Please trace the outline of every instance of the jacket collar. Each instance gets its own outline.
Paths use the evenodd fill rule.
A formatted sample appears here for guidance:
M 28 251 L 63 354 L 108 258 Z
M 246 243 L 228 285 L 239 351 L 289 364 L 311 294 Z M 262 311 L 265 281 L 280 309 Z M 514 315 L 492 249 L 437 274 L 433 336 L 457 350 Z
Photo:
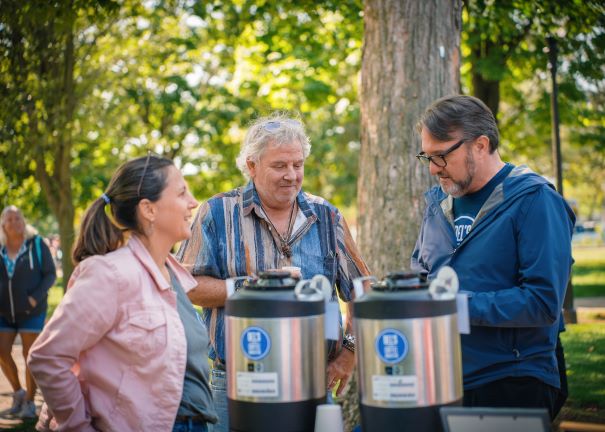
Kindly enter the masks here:
M 528 189 L 532 189 L 540 185 L 546 184 L 552 188 L 555 188 L 550 182 L 543 177 L 537 174 L 525 165 L 521 165 L 513 168 L 501 184 L 504 189 L 504 194 L 507 199 L 513 196 L 524 192 Z M 445 200 L 452 200 L 452 197 L 444 192 L 439 185 L 437 185 L 428 190 L 425 194 L 426 202 L 440 204 Z M 445 204 L 446 208 L 451 206 L 449 204 Z M 527 181 L 528 177 L 531 181 Z
M 154 280 L 157 286 L 162 290 L 166 290 L 171 288 L 170 281 L 167 281 L 154 261 L 146 248 L 135 233 L 129 240 L 127 246 L 133 254 L 141 263 L 149 273 Z M 175 275 L 181 284 L 186 293 L 197 285 L 197 281 L 193 278 L 189 272 L 185 270 L 170 253 L 167 258 L 167 264 L 170 269 Z
M 498 184 L 477 214 L 473 227 L 486 215 L 505 201 L 513 197 L 521 195 L 542 185 L 546 184 L 554 189 L 554 186 L 543 177 L 535 173 L 525 165 L 520 165 L 522 166 L 514 167 L 502 183 Z M 436 186 L 428 191 L 425 195 L 428 205 L 434 204 L 440 207 L 445 217 L 452 225 L 454 224 L 453 205 L 453 197 L 443 192 L 440 186 Z

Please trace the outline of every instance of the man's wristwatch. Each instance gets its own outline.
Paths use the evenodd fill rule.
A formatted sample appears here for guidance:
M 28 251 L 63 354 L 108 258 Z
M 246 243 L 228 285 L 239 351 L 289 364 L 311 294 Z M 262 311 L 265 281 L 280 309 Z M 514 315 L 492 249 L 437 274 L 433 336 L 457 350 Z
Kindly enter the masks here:
M 350 334 L 345 334 L 343 338 L 343 342 L 342 344 L 344 348 L 352 352 L 353 353 L 355 353 L 356 341 L 356 339 L 354 335 Z

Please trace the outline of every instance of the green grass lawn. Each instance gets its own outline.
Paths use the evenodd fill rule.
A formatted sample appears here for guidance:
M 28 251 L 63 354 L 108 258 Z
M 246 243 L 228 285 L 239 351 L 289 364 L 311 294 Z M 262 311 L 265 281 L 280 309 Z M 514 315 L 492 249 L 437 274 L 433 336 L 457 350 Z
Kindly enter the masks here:
M 51 317 L 62 298 L 64 292 L 63 287 L 56 283 L 49 291 L 48 299 L 47 320 Z
M 570 396 L 559 417 L 564 420 L 605 424 L 605 313 L 601 308 L 579 315 L 579 324 L 568 324 L 566 332 L 561 335 L 567 361 L 569 390 Z M 590 247 L 574 247 L 573 254 L 575 261 L 572 273 L 572 281 L 574 289 L 574 297 L 590 297 L 605 296 L 605 246 L 592 246 Z
M 568 420 L 605 424 L 605 316 L 599 315 L 594 322 L 567 325 L 567 331 L 561 335 L 567 361 L 569 390 L 570 396 L 560 415 L 561 419 Z
M 573 255 L 575 262 L 572 271 L 572 280 L 574 291 L 574 297 L 586 297 L 605 296 L 605 245 L 598 247 L 576 247 L 573 251 Z

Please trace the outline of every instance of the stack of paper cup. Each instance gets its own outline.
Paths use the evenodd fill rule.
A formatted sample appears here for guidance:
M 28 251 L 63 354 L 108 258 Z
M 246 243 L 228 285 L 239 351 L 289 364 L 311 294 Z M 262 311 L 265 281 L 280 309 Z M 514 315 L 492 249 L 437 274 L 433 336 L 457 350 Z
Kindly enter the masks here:
M 344 427 L 343 422 L 341 406 L 336 404 L 325 404 L 321 405 L 318 405 L 316 410 L 315 431 L 313 432 L 343 432 Z

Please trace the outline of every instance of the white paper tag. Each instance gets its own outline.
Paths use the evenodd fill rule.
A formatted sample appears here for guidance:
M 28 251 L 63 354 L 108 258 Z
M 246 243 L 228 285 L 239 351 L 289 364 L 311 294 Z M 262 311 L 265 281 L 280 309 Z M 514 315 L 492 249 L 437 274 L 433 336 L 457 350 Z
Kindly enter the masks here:
M 236 376 L 237 396 L 258 397 L 279 397 L 278 386 L 278 373 L 263 373 L 237 372 Z
M 416 401 L 418 398 L 418 378 L 414 375 L 397 376 L 373 375 L 372 378 L 372 398 L 377 401 L 396 401 L 400 402 L 407 401 Z
M 460 334 L 470 334 L 470 324 L 468 302 L 468 296 L 464 293 L 458 293 L 456 296 L 457 311 L 458 323 L 458 329 Z
M 454 269 L 448 266 L 443 266 L 439 270 L 435 279 L 433 279 L 429 286 L 429 292 L 434 300 L 449 300 L 454 298 L 459 288 L 459 281 L 456 273 Z
M 325 334 L 325 339 L 335 340 L 339 340 L 339 328 L 340 316 L 339 303 L 336 301 L 330 301 L 326 303 L 326 311 L 324 324 Z

